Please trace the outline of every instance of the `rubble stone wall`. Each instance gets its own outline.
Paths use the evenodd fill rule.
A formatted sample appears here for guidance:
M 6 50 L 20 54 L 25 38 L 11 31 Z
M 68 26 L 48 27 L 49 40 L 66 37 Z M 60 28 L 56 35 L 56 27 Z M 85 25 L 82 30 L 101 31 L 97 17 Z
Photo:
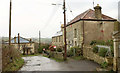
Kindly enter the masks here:
M 98 64 L 102 64 L 102 63 L 106 62 L 111 65 L 113 63 L 113 59 L 111 58 L 106 58 L 102 57 L 97 54 L 95 54 L 92 50 L 92 48 L 87 48 L 87 47 L 83 49 L 83 56 L 88 59 L 91 60 L 92 60 L 98 63 Z

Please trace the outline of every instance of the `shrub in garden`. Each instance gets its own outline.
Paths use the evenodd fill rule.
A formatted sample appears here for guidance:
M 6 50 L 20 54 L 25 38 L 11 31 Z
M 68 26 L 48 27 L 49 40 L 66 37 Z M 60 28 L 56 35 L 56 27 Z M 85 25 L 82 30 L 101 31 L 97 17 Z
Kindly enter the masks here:
M 38 53 L 42 53 L 44 47 L 46 50 L 49 49 L 49 44 L 41 44 L 39 49 L 39 44 L 38 47 Z
M 99 56 L 105 57 L 106 53 L 107 53 L 107 49 L 103 48 L 101 48 L 99 52 Z
M 93 47 L 93 52 L 96 53 L 98 53 L 98 47 L 96 46 Z
M 107 68 L 108 67 L 108 63 L 107 62 L 103 62 L 101 65 L 102 68 Z
M 97 44 L 102 45 L 106 45 L 106 42 L 101 40 L 99 40 L 98 42 L 97 40 Z
M 73 52 L 69 50 L 68 52 L 67 50 L 67 57 L 69 57 L 73 56 Z
M 90 45 L 93 45 L 97 43 L 95 40 L 91 42 Z
M 57 52 L 62 52 L 62 49 L 61 48 L 57 48 Z
M 69 51 L 68 52 L 68 56 L 73 56 L 74 54 L 74 48 L 75 50 L 75 54 L 79 56 L 81 53 L 81 48 L 80 48 L 76 46 L 75 47 L 71 47 Z
M 42 53 L 43 49 L 42 45 L 38 50 L 38 53 Z
M 10 47 L 7 45 L 2 45 L 2 70 L 5 71 L 15 71 L 19 69 L 24 63 L 24 61 L 21 56 L 22 56 L 20 52 L 18 51 L 20 50 L 15 49 L 15 47 L 14 46 L 10 46 Z

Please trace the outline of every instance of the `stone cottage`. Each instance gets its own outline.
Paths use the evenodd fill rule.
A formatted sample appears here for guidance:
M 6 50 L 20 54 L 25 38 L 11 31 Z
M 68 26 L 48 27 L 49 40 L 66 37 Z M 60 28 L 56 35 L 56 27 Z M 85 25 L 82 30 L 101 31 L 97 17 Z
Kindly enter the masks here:
M 63 47 L 63 23 L 61 26 L 61 30 L 56 33 L 52 38 L 52 45 L 55 46 L 59 47 Z
M 21 37 L 18 32 L 18 37 L 13 37 L 15 38 L 11 39 L 11 45 L 12 45 L 17 49 L 23 54 L 34 54 L 35 53 L 34 42 L 30 39 L 31 40 Z M 10 42 L 6 41 L 5 44 L 8 44 Z
M 102 6 L 101 8 L 98 4 L 95 8 L 94 6 L 94 10 L 90 9 L 84 12 L 77 16 L 66 25 L 66 31 L 67 49 L 68 49 L 73 46 L 77 46 L 81 48 L 84 46 L 82 45 L 88 45 L 92 42 L 90 41 L 97 40 L 103 40 L 105 41 L 110 40 L 112 39 L 112 35 L 115 29 L 114 30 L 117 20 L 106 15 L 102 14 Z

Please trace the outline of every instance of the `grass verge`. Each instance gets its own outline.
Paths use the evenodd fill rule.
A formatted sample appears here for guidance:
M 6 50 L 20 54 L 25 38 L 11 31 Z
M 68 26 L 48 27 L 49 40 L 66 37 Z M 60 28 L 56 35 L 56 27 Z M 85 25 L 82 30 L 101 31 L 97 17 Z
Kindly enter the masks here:
M 72 59 L 78 60 L 82 60 L 86 59 L 82 56 L 74 56 L 76 57 L 72 57 Z
M 65 62 L 63 61 L 65 60 L 61 59 L 50 57 L 50 59 L 55 60 L 57 62 Z M 49 56 L 47 55 L 42 55 L 45 57 L 49 58 Z
M 13 62 L 9 63 L 4 70 L 5 71 L 18 71 L 24 64 L 24 60 L 22 59 L 15 59 L 17 60 L 13 60 Z
M 42 54 L 34 54 L 32 55 L 22 55 L 22 57 L 34 56 L 38 56 Z

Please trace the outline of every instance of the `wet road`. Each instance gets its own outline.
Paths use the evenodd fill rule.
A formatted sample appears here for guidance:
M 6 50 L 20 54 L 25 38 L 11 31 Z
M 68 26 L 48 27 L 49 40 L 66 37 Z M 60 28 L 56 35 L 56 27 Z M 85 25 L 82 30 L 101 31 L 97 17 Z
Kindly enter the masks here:
M 54 60 L 41 56 L 32 56 L 30 57 L 23 57 L 23 59 L 24 59 L 26 63 L 25 64 L 19 71 L 95 71 L 96 67 L 99 67 L 99 65 L 91 61 L 85 60 L 75 61 L 77 60 L 72 60 L 72 59 L 67 62 L 57 62 Z

